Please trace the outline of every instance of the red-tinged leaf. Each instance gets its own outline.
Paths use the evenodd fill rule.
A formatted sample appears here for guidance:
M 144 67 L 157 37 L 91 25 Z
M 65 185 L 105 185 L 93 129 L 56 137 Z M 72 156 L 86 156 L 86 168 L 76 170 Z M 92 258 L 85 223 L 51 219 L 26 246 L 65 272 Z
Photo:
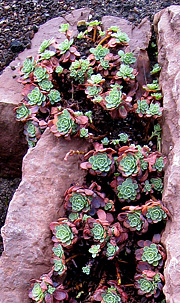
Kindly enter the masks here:
M 27 96 L 36 86 L 31 84 L 26 84 L 23 89 L 22 94 L 23 96 Z
M 125 107 L 126 106 L 120 106 L 118 110 L 119 114 L 120 117 L 123 118 L 123 119 L 127 117 L 127 111 Z
M 76 119 L 76 123 L 80 125 L 84 125 L 88 124 L 88 117 L 87 116 L 83 116 L 79 115 L 79 117 L 77 114 Z
M 92 190 L 88 189 L 84 189 L 84 193 L 88 196 L 92 196 L 94 193 Z
M 84 162 L 80 164 L 80 166 L 82 169 L 86 169 L 87 170 L 92 167 L 92 164 L 88 162 Z
M 71 53 L 75 53 L 77 50 L 77 49 L 75 46 L 71 46 L 69 50 L 70 50 Z
M 47 290 L 47 285 L 43 280 L 40 284 L 40 286 L 44 293 L 45 290 Z
M 106 218 L 107 216 L 107 221 L 111 223 L 110 224 L 114 221 L 114 218 L 112 214 L 111 213 L 107 213 Z
M 153 239 L 152 237 L 152 242 L 158 244 L 160 243 L 161 239 L 161 235 L 159 234 L 154 234 Z
M 45 296 L 45 303 L 53 303 L 53 296 L 51 294 L 47 293 Z
M 150 270 L 145 270 L 141 273 L 144 274 L 149 278 L 153 278 L 156 274 L 157 273 Z
M 106 221 L 106 212 L 103 210 L 99 209 L 97 212 L 98 218 L 102 221 Z
M 70 57 L 69 58 L 71 62 L 75 61 L 76 57 L 75 54 L 70 54 Z
M 57 300 L 61 301 L 69 299 L 68 298 L 68 296 L 67 291 L 63 290 L 58 290 L 56 289 L 53 294 L 53 297 Z

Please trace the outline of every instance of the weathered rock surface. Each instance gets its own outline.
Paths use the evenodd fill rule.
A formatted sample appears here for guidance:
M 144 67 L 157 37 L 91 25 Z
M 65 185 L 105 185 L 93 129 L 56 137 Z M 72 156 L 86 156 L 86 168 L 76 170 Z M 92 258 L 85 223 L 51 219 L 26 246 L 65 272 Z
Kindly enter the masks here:
M 0 177 L 16 177 L 21 176 L 21 169 L 22 159 L 27 150 L 27 145 L 23 133 L 23 125 L 15 120 L 13 109 L 22 99 L 21 93 L 23 86 L 17 82 L 19 68 L 23 63 L 27 56 L 36 56 L 38 48 L 43 41 L 55 36 L 59 44 L 65 39 L 65 35 L 59 32 L 59 26 L 63 23 L 70 22 L 70 29 L 77 33 L 77 29 L 76 25 L 79 20 L 87 20 L 90 12 L 90 9 L 83 8 L 83 9 L 74 10 L 71 14 L 68 14 L 64 17 L 55 18 L 47 22 L 39 28 L 32 41 L 31 49 L 27 49 L 19 54 L 18 58 L 9 65 L 4 71 L 0 78 L 0 117 Z
M 159 48 L 158 61 L 162 67 L 160 81 L 164 97 L 163 102 L 164 111 L 163 112 L 164 119 L 163 124 L 163 135 L 162 139 L 163 147 L 163 153 L 168 157 L 168 165 L 164 179 L 164 187 L 163 202 L 168 208 L 171 213 L 171 221 L 168 221 L 162 239 L 167 251 L 167 259 L 164 272 L 166 281 L 164 291 L 167 303 L 180 303 L 180 213 L 179 209 L 180 201 L 180 6 L 170 6 L 155 15 L 154 20 L 155 29 L 158 34 L 158 50 Z
M 4 246 L 4 251 L 0 261 L 0 303 L 27 303 L 31 301 L 27 296 L 31 278 L 38 278 L 44 273 L 49 271 L 51 266 L 50 261 L 52 253 L 52 248 L 51 233 L 49 227 L 50 222 L 56 220 L 63 215 L 63 196 L 66 189 L 73 183 L 83 184 L 85 172 L 80 170 L 77 156 L 69 157 L 67 161 L 63 160 L 66 154 L 70 149 L 87 151 L 87 144 L 84 140 L 76 139 L 69 142 L 63 139 L 58 139 L 47 129 L 35 148 L 29 149 L 23 161 L 22 181 L 10 204 L 6 220 L 5 225 L 2 229 L 2 234 Z

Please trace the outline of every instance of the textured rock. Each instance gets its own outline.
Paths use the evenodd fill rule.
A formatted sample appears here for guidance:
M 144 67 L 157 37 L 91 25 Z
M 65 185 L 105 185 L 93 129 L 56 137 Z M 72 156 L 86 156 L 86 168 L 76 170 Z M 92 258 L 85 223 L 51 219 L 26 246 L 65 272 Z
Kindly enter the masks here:
M 4 246 L 4 251 L 0 261 L 0 303 L 27 303 L 31 301 L 27 296 L 31 278 L 39 278 L 43 273 L 47 273 L 50 269 L 50 263 L 52 244 L 49 223 L 54 220 L 63 215 L 63 197 L 65 190 L 74 182 L 82 185 L 84 180 L 85 172 L 80 170 L 77 156 L 69 157 L 67 161 L 63 160 L 66 154 L 70 149 L 87 151 L 87 142 L 81 139 L 75 139 L 69 142 L 61 138 L 58 139 L 47 129 L 34 149 L 29 149 L 23 161 L 22 181 L 10 204 L 6 220 L 5 225 L 2 229 L 2 234 Z
M 77 31 L 76 25 L 79 19 L 87 20 L 89 15 L 90 9 L 82 8 L 84 9 L 74 10 L 72 13 L 62 17 L 55 18 L 45 23 L 44 25 L 40 26 L 32 41 L 31 49 L 27 49 L 19 54 L 18 58 L 9 65 L 0 77 L 0 113 L 1 111 L 0 120 L 0 177 L 14 177 L 21 176 L 21 167 L 22 159 L 27 150 L 27 145 L 23 133 L 23 125 L 15 120 L 13 109 L 22 99 L 21 93 L 23 86 L 17 82 L 18 74 L 18 70 L 27 56 L 36 56 L 39 47 L 43 40 L 53 37 L 57 39 L 58 43 L 62 42 L 65 38 L 64 34 L 58 32 L 60 24 L 70 22 L 70 29 L 73 29 L 75 34 Z
M 163 124 L 163 135 L 162 139 L 163 147 L 163 153 L 168 157 L 168 166 L 166 170 L 164 179 L 165 185 L 164 184 L 163 202 L 168 208 L 171 213 L 171 221 L 168 222 L 164 231 L 162 240 L 167 250 L 167 259 L 164 272 L 166 281 L 164 291 L 167 303 L 180 303 L 180 213 L 179 209 L 180 201 L 180 122 L 180 6 L 171 6 L 156 14 L 154 19 L 155 29 L 158 34 L 158 50 L 159 48 L 158 61 L 162 67 L 160 81 L 164 97 L 163 102 L 164 111 L 163 112 L 164 119 Z

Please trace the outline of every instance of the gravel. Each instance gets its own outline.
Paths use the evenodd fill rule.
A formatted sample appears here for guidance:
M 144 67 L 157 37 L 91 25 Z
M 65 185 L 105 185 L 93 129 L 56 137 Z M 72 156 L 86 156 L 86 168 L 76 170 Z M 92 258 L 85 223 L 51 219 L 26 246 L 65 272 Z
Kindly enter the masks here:
M 87 1 L 79 0 L 63 0 L 65 1 L 56 0 L 52 1 L 48 0 L 14 0 L 4 1 L 0 0 L 0 74 L 3 70 L 17 56 L 19 52 L 26 48 L 31 48 L 31 40 L 36 32 L 37 32 L 40 25 L 55 17 L 62 16 L 75 9 L 86 7 L 92 8 L 91 19 L 101 19 L 102 16 L 107 15 L 112 15 L 125 18 L 137 25 L 144 17 L 148 16 L 152 23 L 154 14 L 164 8 L 173 4 L 180 4 L 180 0 L 139 0 L 135 1 L 131 0 L 123 0 L 119 1 L 113 0 L 85 0 Z M 20 179 L 9 180 L 0 178 L 0 227 L 4 224 L 6 214 L 9 203 L 12 198 L 14 192 L 19 185 Z M 2 239 L 0 239 L 0 253 L 2 250 Z

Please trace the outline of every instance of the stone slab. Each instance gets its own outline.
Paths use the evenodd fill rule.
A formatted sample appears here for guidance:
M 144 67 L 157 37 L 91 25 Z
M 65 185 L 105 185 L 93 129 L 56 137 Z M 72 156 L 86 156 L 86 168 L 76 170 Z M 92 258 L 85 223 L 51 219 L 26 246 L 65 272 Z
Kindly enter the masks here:
M 173 5 L 163 10 L 156 14 L 154 18 L 154 23 L 155 29 L 158 35 L 158 60 L 160 65 L 162 66 L 160 78 L 160 83 L 162 87 L 162 91 L 164 96 L 163 101 L 163 134 L 162 138 L 163 152 L 168 158 L 168 165 L 165 172 L 164 181 L 163 203 L 169 210 L 171 214 L 171 219 L 167 222 L 165 230 L 163 234 L 162 241 L 166 248 L 167 254 L 167 259 L 164 272 L 165 276 L 165 282 L 164 291 L 167 303 L 180 303 L 180 213 L 179 209 L 180 201 L 180 6 Z
M 10 204 L 5 224 L 2 230 L 2 234 L 4 247 L 4 251 L 0 260 L 0 303 L 28 303 L 31 301 L 28 297 L 28 292 L 30 285 L 30 280 L 34 278 L 39 278 L 42 274 L 50 271 L 51 264 L 50 260 L 52 256 L 52 248 L 51 233 L 49 227 L 50 222 L 55 221 L 61 216 L 63 216 L 63 196 L 65 191 L 73 182 L 82 185 L 86 172 L 79 169 L 79 165 L 78 156 L 69 157 L 67 161 L 64 161 L 64 157 L 70 149 L 87 151 L 88 146 L 86 141 L 81 139 L 75 139 L 71 141 L 67 141 L 62 138 L 57 138 L 47 129 L 38 142 L 35 148 L 29 149 L 23 161 L 22 174 L 22 181 L 13 198 Z

